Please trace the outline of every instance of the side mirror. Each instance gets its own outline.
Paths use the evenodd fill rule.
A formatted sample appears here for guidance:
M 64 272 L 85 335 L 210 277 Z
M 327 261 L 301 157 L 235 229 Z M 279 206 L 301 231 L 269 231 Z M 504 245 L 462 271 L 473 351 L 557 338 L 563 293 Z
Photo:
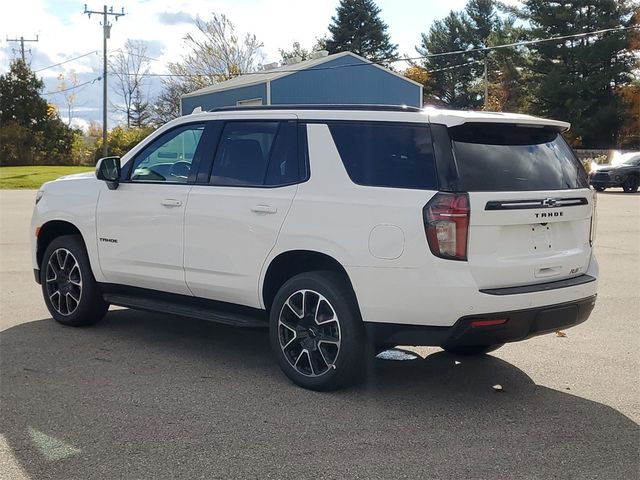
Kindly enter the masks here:
M 96 165 L 96 178 L 106 182 L 109 189 L 113 190 L 118 188 L 121 172 L 120 157 L 104 157 L 99 160 Z

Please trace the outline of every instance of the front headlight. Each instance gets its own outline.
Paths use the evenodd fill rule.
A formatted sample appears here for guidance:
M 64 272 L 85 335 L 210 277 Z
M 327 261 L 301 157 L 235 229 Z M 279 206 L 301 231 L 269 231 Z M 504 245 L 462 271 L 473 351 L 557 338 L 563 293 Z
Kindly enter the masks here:
M 38 190 L 36 194 L 35 203 L 37 205 L 43 196 L 44 195 L 44 191 L 42 190 Z

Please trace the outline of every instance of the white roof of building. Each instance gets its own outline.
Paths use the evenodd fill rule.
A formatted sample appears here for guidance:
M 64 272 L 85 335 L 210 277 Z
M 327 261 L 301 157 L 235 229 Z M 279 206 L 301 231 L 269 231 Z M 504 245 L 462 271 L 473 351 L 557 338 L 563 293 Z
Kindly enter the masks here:
M 182 96 L 182 98 L 197 96 L 204 94 L 260 84 L 272 81 L 279 78 L 290 75 L 299 71 L 308 69 L 345 56 L 351 56 L 357 59 L 368 63 L 402 79 L 418 86 L 422 85 L 397 73 L 372 62 L 352 52 L 342 52 L 337 54 L 329 55 L 324 57 L 302 61 L 294 64 L 285 65 L 272 69 L 244 74 L 229 80 L 225 81 L 193 91 Z

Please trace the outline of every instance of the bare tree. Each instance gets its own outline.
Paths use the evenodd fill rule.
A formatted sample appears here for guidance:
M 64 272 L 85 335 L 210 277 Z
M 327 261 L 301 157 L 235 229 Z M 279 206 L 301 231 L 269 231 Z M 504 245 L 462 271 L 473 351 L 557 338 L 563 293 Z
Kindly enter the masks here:
M 66 77 L 62 72 L 58 77 L 59 81 L 57 91 L 63 96 L 67 112 L 67 125 L 70 126 L 72 121 L 77 98 L 76 89 L 79 83 L 76 73 L 72 70 Z
M 180 115 L 180 96 L 191 91 L 224 81 L 255 70 L 257 65 L 262 59 L 261 49 L 263 45 L 253 34 L 246 34 L 242 39 L 237 35 L 233 24 L 225 15 L 214 13 L 212 18 L 207 21 L 198 18 L 195 22 L 198 31 L 194 34 L 188 33 L 184 40 L 187 53 L 180 62 L 169 63 L 167 67 L 172 76 L 162 80 L 163 89 L 154 106 L 156 122 L 164 122 Z
M 127 40 L 124 47 L 115 53 L 109 61 L 110 74 L 115 77 L 114 90 L 122 100 L 121 104 L 111 104 L 115 110 L 124 113 L 126 117 L 127 127 L 131 127 L 133 123 L 141 126 L 141 120 L 149 118 L 149 103 L 145 100 L 146 96 L 143 92 L 143 88 L 146 84 L 146 76 L 149 71 L 150 59 L 146 56 L 147 48 L 143 41 Z M 147 111 L 139 111 L 142 107 Z

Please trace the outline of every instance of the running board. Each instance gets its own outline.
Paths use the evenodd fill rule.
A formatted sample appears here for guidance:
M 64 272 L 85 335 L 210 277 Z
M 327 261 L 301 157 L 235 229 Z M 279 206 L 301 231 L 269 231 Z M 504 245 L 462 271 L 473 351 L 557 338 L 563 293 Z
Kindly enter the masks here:
M 104 300 L 110 304 L 136 309 L 187 317 L 219 323 L 237 327 L 259 328 L 263 328 L 268 326 L 266 314 L 262 315 L 258 314 L 252 315 L 245 313 L 238 313 L 229 311 L 209 309 L 204 307 L 188 305 L 164 300 L 152 299 L 129 295 L 106 293 L 103 296 Z

